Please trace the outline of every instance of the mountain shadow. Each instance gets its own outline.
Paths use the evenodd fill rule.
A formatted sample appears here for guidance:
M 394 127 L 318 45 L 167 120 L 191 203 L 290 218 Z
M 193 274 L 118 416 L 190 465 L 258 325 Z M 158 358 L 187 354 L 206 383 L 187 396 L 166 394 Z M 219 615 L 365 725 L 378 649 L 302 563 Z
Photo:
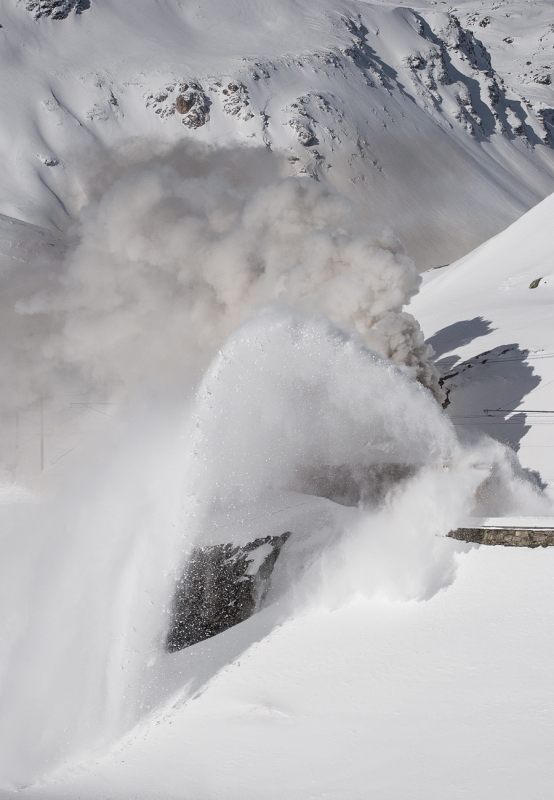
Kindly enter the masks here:
M 443 375 L 440 382 L 447 395 L 444 405 L 455 426 L 470 434 L 484 433 L 518 451 L 522 437 L 530 430 L 527 412 L 518 408 L 526 396 L 540 385 L 540 377 L 535 373 L 532 365 L 527 362 L 529 352 L 513 343 L 494 348 L 458 363 Z
M 442 329 L 426 340 L 434 349 L 436 357 L 439 358 L 445 353 L 450 352 L 458 348 L 466 345 L 478 338 L 483 337 L 494 331 L 491 321 L 487 320 L 482 317 L 476 317 L 470 320 L 462 320 L 452 324 Z

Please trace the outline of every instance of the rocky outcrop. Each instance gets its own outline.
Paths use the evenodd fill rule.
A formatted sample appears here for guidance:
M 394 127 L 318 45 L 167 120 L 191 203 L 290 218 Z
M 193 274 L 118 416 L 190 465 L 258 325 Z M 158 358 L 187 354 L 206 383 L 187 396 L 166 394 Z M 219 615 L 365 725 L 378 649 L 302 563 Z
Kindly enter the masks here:
M 554 109 L 540 104 L 535 110 L 536 115 L 540 121 L 544 132 L 543 141 L 548 145 L 552 146 L 554 143 Z
M 305 147 L 310 147 L 317 144 L 318 140 L 314 132 L 314 127 L 315 121 L 305 107 L 309 99 L 308 97 L 300 97 L 287 108 L 285 109 L 285 113 L 289 115 L 288 124 L 295 132 L 299 143 Z
M 210 101 L 200 85 L 192 81 L 168 84 L 157 92 L 149 95 L 146 99 L 146 107 L 153 107 L 154 111 L 162 120 L 177 114 L 181 115 L 183 124 L 190 129 L 200 128 L 208 121 Z
M 34 16 L 37 20 L 43 17 L 49 17 L 56 20 L 66 19 L 73 10 L 77 15 L 90 8 L 90 0 L 28 0 L 26 7 L 28 10 L 34 12 Z
M 232 81 L 224 83 L 217 81 L 211 85 L 210 89 L 218 95 L 222 103 L 223 111 L 227 114 L 233 116 L 242 121 L 247 121 L 253 118 L 254 114 L 251 107 L 248 91 L 244 83 L 237 81 Z
M 218 634 L 243 621 L 256 612 L 269 590 L 270 580 L 275 564 L 284 545 L 291 534 L 287 531 L 279 536 L 265 536 L 242 546 L 227 543 L 195 548 L 175 591 L 171 624 L 166 640 L 166 650 L 173 653 Z
M 202 89 L 198 84 L 193 83 L 180 86 L 180 92 L 175 101 L 175 108 L 177 112 L 183 116 L 182 120 L 183 124 L 190 128 L 197 128 L 203 126 L 207 120 L 209 107 L 209 101 Z

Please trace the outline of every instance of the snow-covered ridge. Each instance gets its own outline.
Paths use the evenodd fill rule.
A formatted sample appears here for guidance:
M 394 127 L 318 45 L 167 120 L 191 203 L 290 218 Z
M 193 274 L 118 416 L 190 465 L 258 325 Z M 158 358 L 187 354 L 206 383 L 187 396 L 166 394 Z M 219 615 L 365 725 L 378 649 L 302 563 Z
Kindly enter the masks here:
M 351 1 L 282 3 L 205 0 L 196 7 L 169 0 L 154 4 L 137 0 L 130 6 L 110 0 L 96 0 L 87 11 L 82 3 L 40 3 L 29 12 L 24 4 L 1 0 L 0 13 L 3 26 L 0 59 L 5 79 L 0 90 L 0 107 L 5 111 L 0 140 L 5 179 L 0 196 L 0 212 L 40 224 L 65 228 L 84 200 L 79 190 L 79 163 L 86 152 L 139 136 L 171 143 L 186 137 L 218 146 L 241 142 L 283 151 L 289 155 L 290 173 L 327 180 L 354 198 L 369 222 L 391 224 L 421 268 L 450 262 L 511 222 L 554 188 L 554 153 L 551 146 L 554 95 L 545 51 L 553 16 L 550 3 L 535 3 L 532 20 L 525 16 L 526 3 L 511 0 L 495 10 L 470 4 L 447 10 L 431 4 L 416 7 Z
M 280 60 L 258 60 L 239 71 L 240 81 L 221 88 L 220 82 L 209 81 L 206 92 L 198 85 L 193 86 L 205 110 L 211 105 L 210 95 L 216 94 L 227 114 L 238 115 L 241 108 L 249 108 L 241 120 L 247 121 L 264 114 L 260 108 L 251 109 L 249 83 L 262 80 L 269 83 L 272 74 L 284 68 L 298 72 L 307 68 L 326 71 L 329 77 L 336 71 L 343 75 L 354 67 L 359 71 L 369 89 L 386 89 L 389 94 L 397 92 L 413 99 L 425 112 L 443 114 L 451 125 L 454 120 L 471 136 L 486 140 L 496 133 L 512 139 L 519 136 L 529 144 L 551 143 L 553 110 L 540 104 L 536 107 L 507 89 L 505 82 L 493 66 L 489 51 L 470 29 L 464 29 L 454 13 L 407 9 L 399 14 L 404 34 L 412 27 L 412 35 L 404 38 L 404 54 L 396 64 L 394 58 L 384 62 L 372 45 L 381 31 L 377 27 L 372 38 L 360 15 L 337 15 L 336 26 L 342 25 L 352 37 L 350 45 L 298 56 L 284 55 Z M 341 96 L 309 92 L 298 97 L 282 110 L 289 115 L 288 124 L 296 134 L 300 144 L 307 147 L 338 138 L 336 129 L 346 119 Z M 146 99 L 163 121 L 176 112 L 182 116 L 181 122 L 190 127 L 190 105 L 186 102 L 177 103 L 180 95 L 169 98 L 177 88 L 171 83 Z M 205 111 L 192 127 L 198 127 L 209 120 Z M 535 82 L 549 85 L 551 79 L 535 75 Z M 295 74 L 296 82 L 300 82 L 300 76 Z M 191 91 L 186 83 L 184 91 Z

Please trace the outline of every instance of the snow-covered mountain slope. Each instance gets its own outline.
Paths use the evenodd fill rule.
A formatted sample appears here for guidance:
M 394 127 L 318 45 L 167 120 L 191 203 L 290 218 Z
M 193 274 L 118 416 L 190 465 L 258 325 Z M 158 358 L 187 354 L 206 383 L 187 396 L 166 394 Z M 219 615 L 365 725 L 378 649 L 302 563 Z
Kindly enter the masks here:
M 18 265 L 23 265 L 27 266 L 40 259 L 52 248 L 58 256 L 63 252 L 64 238 L 55 231 L 43 228 L 8 217 L 0 214 L 0 261 L 2 273 Z
M 552 222 L 554 218 L 554 195 L 551 195 L 505 231 L 450 267 L 429 272 L 425 277 L 423 289 L 410 305 L 410 309 L 417 317 L 437 354 L 437 361 L 443 376 L 443 388 L 448 392 L 447 411 L 460 428 L 483 432 L 508 443 L 517 450 L 523 465 L 539 472 L 543 482 L 554 483 L 554 328 L 552 322 L 554 295 L 554 260 L 552 252 Z
M 553 477 L 550 466 L 551 260 L 549 247 L 552 195 L 498 236 L 451 267 L 431 271 L 410 307 L 434 345 L 446 395 L 444 413 L 405 360 L 398 368 L 366 347 L 384 319 L 383 341 L 418 346 L 419 330 L 401 310 L 419 278 L 391 235 L 362 232 L 341 198 L 324 191 L 327 180 L 355 199 L 362 217 L 394 226 L 422 266 L 450 260 L 513 219 L 552 189 L 550 49 L 551 4 L 513 3 L 446 8 L 335 1 L 237 2 L 2 0 L 0 152 L 6 165 L 0 200 L 0 249 L 4 299 L 2 443 L 9 456 L 0 486 L 0 791 L 2 797 L 55 798 L 330 798 L 337 800 L 548 797 L 552 783 L 552 551 L 472 547 L 444 536 L 467 515 L 553 517 L 545 485 Z M 287 534 L 260 613 L 212 638 L 171 654 L 164 645 L 176 586 L 193 548 Z M 306 179 L 279 182 L 260 154 L 241 149 L 195 158 L 193 148 L 171 148 L 163 157 L 150 140 L 172 145 L 184 138 L 203 144 L 243 143 L 286 153 L 285 169 Z M 499 443 L 474 436 L 484 430 L 519 447 L 527 474 Z M 92 197 L 76 229 L 68 223 Z
M 0 63 L 2 67 L 0 149 L 3 171 L 0 212 L 38 224 L 63 228 L 84 201 L 79 175 L 100 148 L 138 136 L 172 143 L 186 137 L 219 145 L 239 142 L 270 147 L 288 154 L 290 172 L 328 180 L 354 198 L 369 223 L 390 223 L 422 269 L 450 262 L 504 227 L 551 191 L 554 185 L 554 152 L 552 148 L 554 93 L 550 79 L 553 16 L 550 2 L 530 4 L 516 0 L 493 5 L 464 3 L 455 9 L 433 2 L 415 7 L 339 0 L 285 2 L 204 0 L 197 6 L 175 0 L 149 0 L 33 3 L 1 0 Z

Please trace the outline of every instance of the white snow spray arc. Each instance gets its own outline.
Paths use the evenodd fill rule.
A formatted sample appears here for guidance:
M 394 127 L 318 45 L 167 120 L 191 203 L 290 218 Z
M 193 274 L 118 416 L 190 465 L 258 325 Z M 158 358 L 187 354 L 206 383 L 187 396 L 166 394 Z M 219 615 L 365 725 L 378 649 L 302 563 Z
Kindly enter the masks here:
M 331 510 L 325 547 L 310 552 L 308 576 L 301 581 L 291 560 L 285 559 L 274 588 L 334 603 L 358 591 L 400 599 L 424 599 L 452 580 L 454 551 L 440 539 L 487 481 L 489 496 L 502 501 L 504 514 L 516 509 L 540 513 L 546 502 L 502 447 L 490 441 L 464 448 L 434 397 L 441 397 L 436 372 L 418 323 L 403 309 L 421 282 L 414 266 L 391 231 L 368 228 L 344 198 L 312 180 L 286 178 L 282 159 L 250 148 L 226 151 L 132 145 L 117 152 L 96 155 L 94 169 L 83 168 L 74 203 L 83 205 L 64 248 L 2 270 L 1 358 L 3 471 L 0 511 L 0 596 L 3 613 L 0 652 L 0 782 L 5 788 L 27 786 L 60 766 L 101 751 L 168 697 L 162 675 L 170 657 L 163 648 L 172 593 L 187 553 L 214 511 L 254 506 L 267 491 L 322 495 L 322 474 Z M 29 460 L 13 448 L 13 419 L 23 423 L 41 403 L 41 437 L 82 433 L 83 417 L 53 410 L 60 397 L 72 398 L 67 406 L 91 409 L 98 426 L 55 459 Z M 333 501 L 339 482 L 358 492 L 350 506 Z M 43 427 L 45 409 L 52 432 Z

